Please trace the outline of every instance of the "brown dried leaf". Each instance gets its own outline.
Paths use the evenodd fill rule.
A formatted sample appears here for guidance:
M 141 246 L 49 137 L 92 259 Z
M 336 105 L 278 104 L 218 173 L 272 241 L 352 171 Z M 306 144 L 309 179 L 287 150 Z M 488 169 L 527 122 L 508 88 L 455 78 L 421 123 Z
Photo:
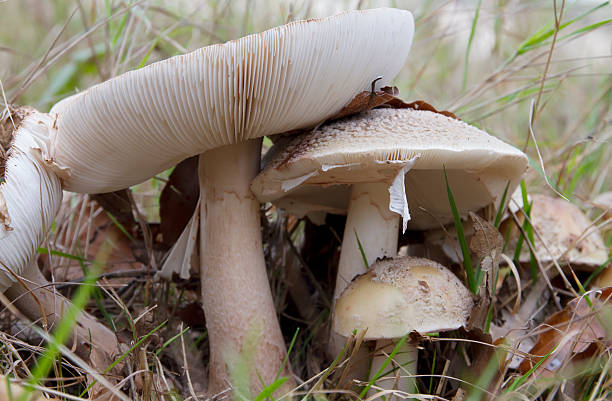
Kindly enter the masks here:
M 198 155 L 184 160 L 176 166 L 169 178 L 160 196 L 160 228 L 163 238 L 163 243 L 168 246 L 172 246 L 180 236 L 193 214 L 199 197 L 199 184 L 197 171 L 198 161 Z
M 605 315 L 612 313 L 612 304 L 609 299 L 612 294 L 612 288 L 606 288 L 596 297 L 591 297 L 592 308 L 583 297 L 574 299 L 562 310 L 552 315 L 540 326 L 542 330 L 538 337 L 538 341 L 530 351 L 531 357 L 524 360 L 518 368 L 521 373 L 526 373 L 546 355 L 552 353 L 537 369 L 540 374 L 550 375 L 563 366 L 568 358 L 575 359 L 583 359 L 593 353 L 593 346 L 601 345 L 607 348 L 608 344 L 606 329 L 603 324 L 606 320 Z
M 396 87 L 384 87 L 379 91 L 364 91 L 359 93 L 352 99 L 350 103 L 340 110 L 340 112 L 328 120 L 333 120 L 338 119 L 362 112 L 367 111 L 371 109 L 387 103 L 395 99 L 396 99 L 402 103 L 404 102 L 395 97 L 399 93 Z
M 439 111 L 429 104 L 423 101 L 416 101 L 411 103 L 407 103 L 398 97 L 399 91 L 396 87 L 385 86 L 379 91 L 364 91 L 356 95 L 347 106 L 346 106 L 337 114 L 327 121 L 331 121 L 359 113 L 364 112 L 377 107 L 387 107 L 400 109 L 409 108 L 416 110 L 425 110 L 444 115 L 454 119 L 458 119 L 453 113 L 446 111 Z
M 467 327 L 474 328 L 484 329 L 485 324 L 489 310 L 495 286 L 494 280 L 496 278 L 503 246 L 503 238 L 494 225 L 471 212 L 469 214 L 473 224 L 473 233 L 470 243 L 470 249 L 476 258 L 473 262 L 474 267 L 479 263 L 483 274 L 483 278 L 478 293 L 478 297 L 473 310 L 470 316 Z
M 492 223 L 485 220 L 472 212 L 468 213 L 473 223 L 474 232 L 470 244 L 470 249 L 476 256 L 486 279 L 484 282 L 487 288 L 489 296 L 492 296 L 494 287 L 493 281 L 497 275 L 497 271 L 502 251 L 504 241 L 502 236 Z
M 130 200 L 129 189 L 124 189 L 118 191 L 91 195 L 91 198 L 97 202 L 102 208 L 116 218 L 119 223 L 127 230 L 130 232 L 138 225 L 132 213 L 132 206 Z
M 11 221 L 3 194 L 4 193 L 0 192 L 0 223 L 3 227 L 5 231 L 12 231 L 13 229 L 10 225 Z

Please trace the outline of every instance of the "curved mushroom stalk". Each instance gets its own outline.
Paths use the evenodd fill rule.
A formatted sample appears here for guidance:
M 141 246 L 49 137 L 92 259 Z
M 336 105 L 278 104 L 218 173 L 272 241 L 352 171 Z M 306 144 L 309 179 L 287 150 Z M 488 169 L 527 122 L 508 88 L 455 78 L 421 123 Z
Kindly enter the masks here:
M 250 190 L 251 179 L 259 172 L 261 139 L 209 151 L 200 157 L 199 174 L 201 193 L 201 224 L 202 302 L 205 313 L 210 346 L 210 369 L 209 392 L 215 394 L 227 388 L 228 384 L 237 392 L 249 399 L 265 385 L 272 383 L 280 371 L 282 376 L 291 376 L 287 366 L 281 369 L 286 352 L 270 290 L 262 247 L 259 203 Z M 291 387 L 294 381 L 290 379 L 284 387 Z
M 71 301 L 55 291 L 52 284 L 43 276 L 35 262 L 32 262 L 21 275 L 23 282 L 16 283 L 9 288 L 5 294 L 24 315 L 33 321 L 39 321 L 47 325 L 50 330 L 60 322 L 65 310 L 71 307 Z M 85 311 L 79 315 L 74 328 L 72 341 L 76 343 L 76 353 L 84 359 L 90 361 L 92 367 L 101 373 L 113 362 L 113 358 L 119 353 L 118 339 L 112 331 Z
M 46 235 L 60 206 L 62 195 L 60 181 L 51 165 L 47 162 L 49 134 L 53 129 L 53 119 L 47 114 L 39 112 L 31 108 L 25 107 L 16 111 L 21 118 L 16 127 L 6 159 L 3 180 L 0 185 L 0 288 L 24 315 L 33 321 L 41 321 L 51 326 L 56 324 L 61 319 L 62 311 L 70 305 L 70 301 L 54 291 L 39 270 L 36 261 L 36 251 Z M 117 337 L 106 327 L 88 314 L 82 314 L 77 321 L 74 333 L 74 339 L 79 346 L 76 350 L 98 370 L 102 371 L 109 366 L 118 349 Z M 18 281 L 17 276 L 21 277 L 23 281 Z

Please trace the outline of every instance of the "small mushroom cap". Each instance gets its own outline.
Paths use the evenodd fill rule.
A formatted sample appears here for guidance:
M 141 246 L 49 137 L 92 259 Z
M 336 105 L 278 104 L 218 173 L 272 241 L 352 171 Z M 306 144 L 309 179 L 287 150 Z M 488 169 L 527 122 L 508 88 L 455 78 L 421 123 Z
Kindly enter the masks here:
M 399 338 L 412 331 L 424 333 L 457 329 L 465 325 L 473 307 L 473 300 L 471 294 L 455 275 L 442 265 L 424 258 L 405 257 L 401 258 L 380 260 L 372 265 L 367 273 L 356 278 L 346 289 L 337 301 L 334 313 L 333 328 L 338 334 L 347 337 L 355 330 L 367 330 L 364 338 L 368 340 Z
M 605 245 L 598 229 L 577 206 L 562 199 L 538 194 L 531 194 L 532 206 L 530 218 L 534 228 L 540 235 L 535 237 L 535 250 L 540 261 L 549 262 L 555 259 L 563 263 L 570 263 L 582 269 L 591 270 L 597 267 L 606 261 L 608 257 L 608 250 Z M 511 237 L 509 249 L 514 249 L 520 235 L 513 222 L 506 220 L 499 231 L 505 234 L 508 223 L 512 225 Z M 527 264 L 530 259 L 529 248 L 523 244 L 519 261 Z M 541 236 L 550 253 L 546 249 L 538 237 Z
M 64 100 L 53 107 L 52 113 L 57 113 L 57 134 L 53 139 L 53 158 L 57 164 L 68 170 L 62 179 L 66 189 L 79 192 L 108 192 L 141 182 L 186 158 L 214 148 L 268 135 L 314 126 L 339 112 L 359 92 L 370 89 L 372 82 L 379 77 L 383 77 L 376 85 L 389 84 L 403 66 L 411 46 L 414 29 L 413 17 L 409 11 L 393 9 L 374 9 L 347 12 L 326 18 L 295 22 L 223 44 L 209 46 L 126 73 Z
M 602 209 L 607 212 L 606 213 L 607 215 L 611 215 L 612 217 L 612 191 L 608 192 L 606 192 L 599 194 L 594 200 L 593 198 L 592 204 L 596 207 Z
M 279 206 L 301 215 L 313 211 L 324 211 L 332 213 L 343 213 L 348 209 L 349 193 L 348 185 L 356 183 L 391 182 L 406 165 L 409 169 L 405 176 L 406 195 L 411 217 L 408 226 L 414 229 L 425 229 L 452 222 L 452 215 L 448 202 L 443 169 L 445 165 L 457 207 L 463 215 L 499 201 L 509 180 L 512 191 L 527 167 L 527 158 L 522 152 L 477 128 L 438 113 L 408 109 L 381 108 L 328 124 L 306 134 L 295 137 L 272 151 L 275 156 L 268 160 L 266 167 L 254 180 L 251 188 L 260 201 L 275 201 Z
M 30 108 L 23 108 L 18 111 L 22 118 L 13 134 L 13 138 L 6 158 L 3 180 L 0 184 L 0 291 L 4 292 L 15 280 L 9 270 L 18 275 L 29 265 L 49 229 L 61 203 L 62 194 L 60 182 L 55 173 L 50 170 L 45 159 L 48 152 L 48 140 L 53 121 L 50 116 Z

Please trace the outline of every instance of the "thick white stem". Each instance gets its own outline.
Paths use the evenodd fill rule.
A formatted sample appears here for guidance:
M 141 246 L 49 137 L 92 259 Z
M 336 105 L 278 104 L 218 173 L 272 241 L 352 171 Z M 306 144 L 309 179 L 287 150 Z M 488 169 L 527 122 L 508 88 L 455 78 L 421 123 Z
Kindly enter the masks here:
M 365 253 L 368 262 L 368 266 L 381 257 L 394 257 L 397 252 L 397 247 L 399 224 L 399 215 L 389 210 L 389 196 L 388 185 L 383 183 L 374 184 L 354 184 L 351 191 L 351 195 L 344 233 L 336 283 L 334 294 L 334 300 L 338 298 L 354 277 L 367 272 L 367 267 L 364 263 L 357 241 L 357 235 Z
M 384 390 L 396 390 L 407 393 L 414 393 L 416 389 L 416 381 L 414 375 L 416 375 L 418 356 L 418 350 L 415 345 L 406 340 L 402 345 L 397 353 L 383 371 L 383 373 L 390 372 L 390 373 L 381 377 L 376 381 L 375 385 Z M 376 352 L 371 365 L 371 378 L 377 373 L 395 347 L 396 343 L 392 340 L 378 340 L 376 344 Z M 381 390 L 371 388 L 368 393 L 369 398 Z M 401 399 L 405 399 L 401 397 L 391 397 L 387 396 L 386 400 Z
M 366 256 L 368 267 L 380 257 L 394 257 L 397 252 L 397 247 L 399 227 L 399 215 L 389 210 L 389 194 L 388 185 L 383 183 L 366 183 L 362 184 L 354 184 L 351 191 L 351 195 L 343 239 L 334 294 L 334 303 L 351 281 L 355 277 L 366 272 L 368 268 L 365 264 L 357 242 L 358 237 Z M 344 346 L 346 339 L 332 331 L 330 337 L 329 350 L 329 356 L 334 357 L 338 355 Z M 356 375 L 368 370 L 358 369 L 354 371 Z
M 210 348 L 210 363 L 209 394 L 215 394 L 226 389 L 231 385 L 234 390 L 251 400 L 262 387 L 259 376 L 266 386 L 273 382 L 281 367 L 286 354 L 286 350 L 272 298 L 266 270 L 261 237 L 259 203 L 249 189 L 252 180 L 259 170 L 261 140 L 254 140 L 244 143 L 220 148 L 207 152 L 200 157 L 199 172 L 201 195 L 201 264 L 202 302 L 206 318 Z M 285 367 L 280 376 L 290 376 L 289 368 Z M 286 388 L 294 383 L 289 380 Z

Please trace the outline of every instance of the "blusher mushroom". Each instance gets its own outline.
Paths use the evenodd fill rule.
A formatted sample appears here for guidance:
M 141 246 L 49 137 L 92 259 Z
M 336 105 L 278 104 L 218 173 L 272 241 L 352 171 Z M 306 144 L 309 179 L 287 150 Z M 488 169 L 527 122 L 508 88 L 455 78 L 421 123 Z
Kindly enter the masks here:
M 498 205 L 508 181 L 511 190 L 516 186 L 527 165 L 527 157 L 517 149 L 464 122 L 434 112 L 409 109 L 381 108 L 327 124 L 311 132 L 294 138 L 272 150 L 273 156 L 253 182 L 251 189 L 262 202 L 269 201 L 300 215 L 313 211 L 336 213 L 347 213 L 347 217 L 334 293 L 335 300 L 355 276 L 367 272 L 356 238 L 357 233 L 369 264 L 384 256 L 396 256 L 397 250 L 399 215 L 403 215 L 403 228 L 426 229 L 453 222 L 447 196 L 443 171 L 444 165 L 460 213 L 464 216 L 470 211 L 477 211 L 492 203 Z M 334 337 L 332 332 L 329 354 L 335 358 L 345 341 Z
M 381 85 L 387 84 L 401 70 L 411 45 L 414 28 L 413 16 L 407 10 L 377 9 L 343 13 L 329 18 L 295 22 L 220 45 L 210 46 L 124 74 L 60 102 L 52 110 L 57 116 L 58 131 L 52 142 L 53 161 L 67 170 L 61 180 L 68 190 L 84 192 L 110 191 L 140 182 L 190 156 L 201 153 L 199 167 L 201 199 L 201 260 L 202 298 L 208 327 L 211 363 L 209 389 L 211 394 L 223 390 L 231 379 L 227 362 L 245 349 L 249 328 L 262 326 L 253 369 L 250 373 L 250 390 L 257 390 L 274 380 L 285 356 L 285 348 L 271 297 L 264 264 L 259 223 L 259 204 L 249 190 L 250 181 L 259 171 L 260 137 L 315 126 L 340 111 L 357 93 L 369 89 L 373 80 L 382 75 Z
M 371 376 L 377 373 L 396 345 L 395 341 L 414 331 L 423 334 L 457 329 L 465 325 L 473 307 L 473 300 L 469 291 L 453 273 L 443 266 L 429 259 L 410 257 L 379 260 L 371 266 L 368 272 L 354 279 L 336 301 L 332 330 L 347 338 L 355 330 L 359 332 L 365 331 L 364 340 L 376 340 L 376 353 L 371 366 Z M 408 338 L 392 361 L 400 371 L 400 376 L 406 376 L 406 371 L 410 372 L 409 376 L 416 374 L 418 355 L 417 347 Z M 400 380 L 397 384 L 397 390 L 413 393 L 415 389 L 415 379 L 408 376 L 407 380 Z M 385 389 L 392 389 L 393 374 L 379 380 L 377 385 Z

